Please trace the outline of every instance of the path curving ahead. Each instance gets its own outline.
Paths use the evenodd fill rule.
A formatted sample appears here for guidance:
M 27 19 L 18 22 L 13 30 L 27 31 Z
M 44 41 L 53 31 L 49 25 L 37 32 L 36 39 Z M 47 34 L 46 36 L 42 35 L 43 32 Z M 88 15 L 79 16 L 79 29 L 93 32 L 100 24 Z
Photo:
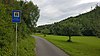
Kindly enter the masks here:
M 53 45 L 53 44 L 42 38 L 37 36 L 33 36 L 36 40 L 36 56 L 70 56 L 66 54 L 64 53 L 66 52 L 64 52 L 60 49 Z

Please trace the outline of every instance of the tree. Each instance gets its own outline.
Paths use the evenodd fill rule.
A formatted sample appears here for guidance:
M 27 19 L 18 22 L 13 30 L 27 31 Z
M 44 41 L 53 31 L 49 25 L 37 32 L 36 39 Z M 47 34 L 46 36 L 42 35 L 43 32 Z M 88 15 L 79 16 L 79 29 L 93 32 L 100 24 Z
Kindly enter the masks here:
M 48 35 L 50 31 L 48 30 L 50 29 L 45 28 L 40 32 L 45 35 L 44 36 L 45 38 L 47 33 Z
M 38 5 L 34 5 L 32 1 L 28 2 L 20 1 L 20 6 L 22 6 L 21 11 L 22 9 L 22 17 L 24 21 L 27 25 L 27 27 L 29 27 L 31 31 L 32 31 L 36 30 L 33 28 L 36 27 L 36 22 L 37 22 L 40 15 L 39 13 L 40 11 L 37 6 Z
M 70 37 L 69 38 L 69 39 L 66 41 L 71 42 L 71 36 L 74 35 L 79 35 L 80 33 L 80 26 L 74 23 L 70 22 L 68 22 L 68 23 L 63 25 L 62 28 L 63 26 L 63 32 Z
M 97 37 L 100 38 L 100 8 L 97 4 L 96 8 L 97 10 L 93 13 L 95 14 L 92 21 L 92 27 L 94 30 Z
M 27 2 L 27 3 L 23 1 L 11 0 L 0 0 L 0 12 L 3 12 L 1 13 L 0 14 L 0 55 L 3 56 L 14 56 L 14 48 L 13 48 L 15 45 L 14 46 L 15 42 L 15 37 L 14 39 L 15 35 L 15 29 L 16 27 L 14 23 L 12 24 L 11 20 L 12 18 L 12 10 L 21 10 L 22 12 L 21 22 L 22 23 L 18 24 L 18 43 L 23 39 L 27 38 L 28 36 L 29 38 L 30 33 L 32 33 L 34 32 L 30 30 L 35 29 L 33 27 L 36 26 L 36 23 L 39 17 L 39 11 L 38 7 L 31 2 Z M 24 55 L 26 55 L 28 56 L 29 54 L 28 55 L 26 54 Z M 20 54 L 17 55 L 20 56 Z M 19 46 L 18 48 L 20 49 Z M 32 27 L 30 27 L 31 25 Z M 18 51 L 19 53 L 19 50 Z

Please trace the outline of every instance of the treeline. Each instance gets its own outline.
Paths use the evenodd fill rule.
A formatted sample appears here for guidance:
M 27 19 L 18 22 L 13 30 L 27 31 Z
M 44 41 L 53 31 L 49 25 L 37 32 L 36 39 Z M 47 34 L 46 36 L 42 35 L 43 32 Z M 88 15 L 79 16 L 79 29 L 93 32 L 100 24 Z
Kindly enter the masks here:
M 39 11 L 40 11 L 37 6 L 38 5 L 34 5 L 33 2 L 29 1 L 30 2 L 26 2 L 21 0 L 22 1 L 12 0 L 0 0 L 0 56 L 15 56 L 15 38 L 16 34 L 15 36 L 16 32 L 16 27 L 15 23 L 12 23 L 12 10 L 21 10 L 21 23 L 18 23 L 18 42 L 22 41 L 21 40 L 29 37 L 31 33 L 35 31 L 35 28 L 34 28 L 36 25 L 36 23 L 39 17 Z M 24 52 L 24 51 L 20 49 L 19 48 L 18 52 L 19 53 L 21 54 L 17 54 L 19 55 L 17 56 L 26 55 L 21 53 L 23 52 Z M 26 56 L 30 56 L 28 53 Z M 20 47 L 19 45 L 18 48 Z M 23 48 L 24 50 L 24 47 Z M 20 52 L 19 51 L 20 50 Z
M 83 14 L 81 14 L 79 15 L 74 17 L 70 17 L 66 19 L 59 22 L 57 22 L 53 24 L 46 25 L 40 26 L 37 27 L 37 32 L 39 33 L 48 34 L 61 35 L 70 36 L 74 35 L 75 36 L 79 35 L 90 36 L 95 36 L 100 37 L 100 7 L 98 5 L 95 7 L 96 8 L 91 11 Z

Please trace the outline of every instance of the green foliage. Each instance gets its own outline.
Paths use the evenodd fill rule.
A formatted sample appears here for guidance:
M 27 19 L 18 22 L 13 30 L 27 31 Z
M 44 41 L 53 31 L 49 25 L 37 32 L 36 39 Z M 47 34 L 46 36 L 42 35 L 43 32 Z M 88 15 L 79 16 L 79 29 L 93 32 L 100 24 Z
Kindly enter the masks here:
M 46 37 L 46 34 L 49 34 L 49 30 L 46 28 L 45 28 L 40 32 L 45 35 L 43 36 Z
M 22 17 L 25 22 L 27 25 L 31 30 L 32 31 L 33 30 L 32 27 L 33 29 L 36 25 L 36 23 L 39 17 L 39 11 L 38 7 L 31 2 L 31 1 L 27 3 L 22 2 L 24 1 L 19 2 L 21 3 L 21 6 L 23 6 L 22 9 Z M 24 5 L 22 4 L 24 3 Z M 33 5 L 33 6 L 32 7 L 32 5 Z M 24 9 L 24 10 L 23 11 L 23 9 Z
M 18 56 L 35 56 L 35 49 L 34 51 L 35 45 L 34 46 L 35 42 L 34 38 L 28 37 L 28 38 L 21 40 L 18 44 Z
M 26 46 L 25 48 L 28 48 L 27 52 L 28 51 L 26 55 L 25 51 L 27 50 L 22 50 L 22 48 L 20 52 L 20 50 L 17 51 L 22 53 L 19 54 L 19 56 L 24 56 L 22 55 L 27 56 L 32 56 L 34 55 L 33 51 L 34 52 L 33 50 L 34 46 L 32 45 L 34 45 L 33 41 L 31 42 L 32 41 L 28 39 L 32 39 L 28 37 L 30 36 L 29 35 L 33 32 L 33 29 L 36 25 L 36 23 L 39 17 L 39 11 L 38 7 L 31 2 L 27 2 L 27 3 L 23 1 L 11 0 L 0 0 L 0 56 L 14 56 L 15 54 L 15 37 L 16 27 L 15 23 L 13 23 L 11 22 L 12 16 L 12 10 L 21 10 L 22 12 L 21 23 L 18 24 L 18 43 L 23 43 L 23 45 L 19 44 L 18 49 L 19 49 L 23 47 L 23 49 L 25 45 Z M 25 44 L 26 43 L 30 45 L 28 46 L 27 47 Z M 33 14 L 34 12 L 34 16 Z M 26 40 L 27 38 L 28 40 Z M 25 43 L 24 42 L 25 40 Z M 28 53 L 29 52 L 31 53 Z
M 79 26 L 74 23 L 69 23 L 71 22 L 68 23 L 63 25 L 63 29 L 62 27 L 64 33 L 67 35 L 69 36 L 73 35 L 77 35 L 80 34 L 80 26 Z M 64 32 L 64 31 L 65 31 L 66 32 Z
M 68 22 L 67 24 L 63 24 L 62 28 L 63 27 L 62 29 L 63 33 L 69 36 L 69 38 L 68 42 L 71 42 L 71 37 L 72 35 L 76 35 L 80 34 L 80 27 L 74 23 L 72 23 Z
M 97 8 L 97 11 L 95 11 L 95 15 L 93 16 L 95 16 L 93 20 L 92 21 L 93 25 L 92 23 L 92 27 L 95 32 L 93 33 L 96 33 L 96 37 L 97 35 L 100 39 L 100 7 L 99 6 L 95 7 Z M 95 8 L 95 10 L 96 10 L 96 9 Z

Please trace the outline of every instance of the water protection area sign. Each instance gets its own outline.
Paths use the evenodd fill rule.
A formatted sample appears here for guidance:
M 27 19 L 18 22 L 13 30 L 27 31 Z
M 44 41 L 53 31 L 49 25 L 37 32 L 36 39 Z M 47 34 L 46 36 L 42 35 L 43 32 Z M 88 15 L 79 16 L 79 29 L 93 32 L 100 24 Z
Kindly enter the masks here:
M 20 21 L 21 15 L 21 11 L 19 10 L 13 10 L 12 13 L 12 22 L 15 23 L 20 23 L 21 19 Z

